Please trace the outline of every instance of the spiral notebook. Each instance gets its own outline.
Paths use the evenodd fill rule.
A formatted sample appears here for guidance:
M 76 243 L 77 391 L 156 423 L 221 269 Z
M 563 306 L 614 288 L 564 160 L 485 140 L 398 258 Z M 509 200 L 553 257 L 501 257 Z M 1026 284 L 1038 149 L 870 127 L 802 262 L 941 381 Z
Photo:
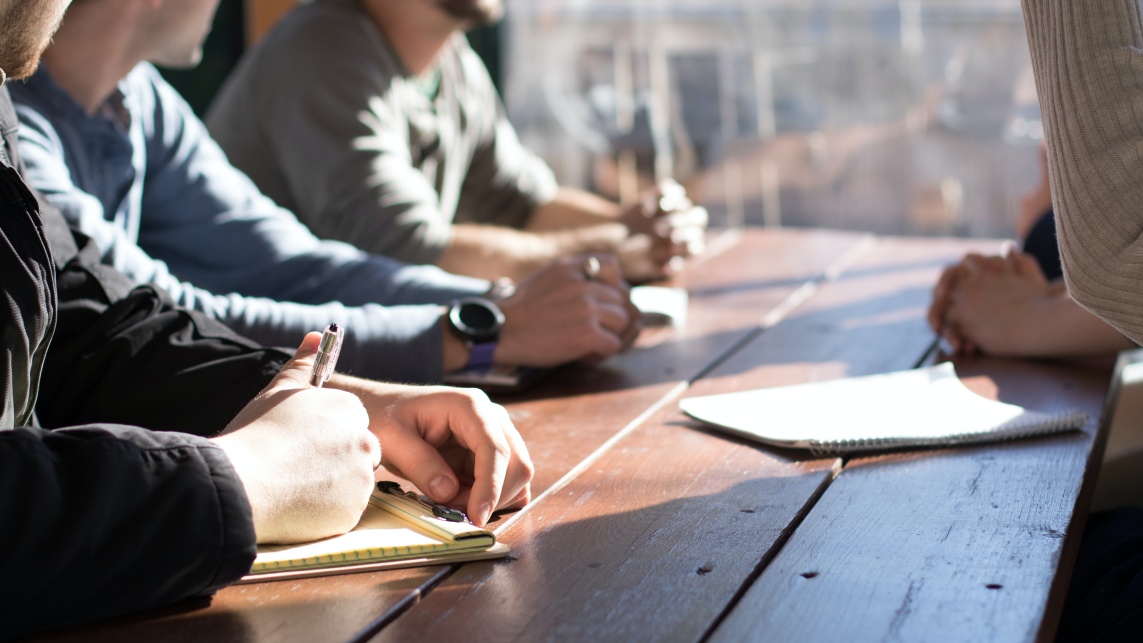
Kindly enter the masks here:
M 305 544 L 259 546 L 251 571 L 239 582 L 259 582 L 269 580 L 358 572 L 497 558 L 508 555 L 509 547 L 497 542 L 493 532 L 471 525 L 461 512 L 444 508 L 413 492 L 405 492 L 393 483 L 378 483 L 358 525 L 346 534 Z
M 964 445 L 1021 438 L 1077 430 L 1085 424 L 1087 415 L 1077 411 L 1043 413 L 975 395 L 962 384 L 950 362 L 935 366 L 886 374 L 683 399 L 679 406 L 687 414 L 718 429 L 751 440 L 782 447 L 805 449 L 821 454 L 841 454 L 890 449 Z

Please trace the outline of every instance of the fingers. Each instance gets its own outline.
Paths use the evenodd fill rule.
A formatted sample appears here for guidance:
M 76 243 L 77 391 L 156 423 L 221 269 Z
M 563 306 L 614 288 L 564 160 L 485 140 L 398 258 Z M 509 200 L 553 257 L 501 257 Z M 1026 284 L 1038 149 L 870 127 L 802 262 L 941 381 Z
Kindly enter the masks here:
M 582 358 L 589 363 L 593 363 L 620 352 L 625 346 L 622 336 L 623 330 L 615 331 L 604 327 L 596 321 L 593 325 L 589 336 L 585 338 L 585 343 Z
M 1019 253 L 1019 248 L 1015 242 L 1011 240 L 1006 240 L 1001 245 L 999 256 L 1010 261 L 1013 255 Z
M 466 397 L 457 399 L 449 416 L 449 429 L 459 442 L 472 453 L 473 480 L 466 504 L 468 517 L 479 526 L 485 525 L 493 512 L 502 506 L 502 499 L 509 500 L 518 495 L 523 487 L 529 483 L 533 472 L 527 450 L 503 408 L 488 401 L 482 393 L 469 392 Z
M 503 407 L 490 401 L 484 393 L 471 389 L 461 389 L 408 387 L 413 393 L 391 407 L 387 423 L 378 430 L 384 438 L 388 466 L 397 468 L 434 501 L 464 507 L 469 518 L 477 525 L 484 525 L 493 511 L 530 499 L 529 486 L 534 470 L 524 442 Z
M 690 206 L 683 210 L 665 211 L 661 212 L 654 222 L 654 230 L 657 236 L 671 239 L 674 233 L 679 233 L 679 239 L 686 235 L 692 235 L 696 232 L 701 233 L 706 227 L 709 219 L 709 215 L 706 209 L 700 206 Z
M 705 234 L 709 215 L 704 207 L 690 207 L 685 210 L 662 213 L 656 220 L 653 227 L 654 233 L 650 250 L 652 260 L 661 268 L 668 266 L 671 260 L 676 257 L 683 258 L 701 253 L 705 246 Z
M 617 258 L 612 254 L 581 255 L 572 259 L 568 262 L 573 268 L 573 272 L 577 272 L 589 281 L 605 284 L 617 289 L 624 290 L 628 288 L 623 278 L 622 269 Z M 586 269 L 590 265 L 593 270 Z M 598 265 L 598 269 L 593 268 Z
M 961 262 L 965 276 L 969 277 L 973 277 L 980 273 L 982 269 L 982 264 L 983 256 L 975 254 L 968 254 Z
M 1020 252 L 1015 254 L 1011 257 L 1010 261 L 1017 272 L 1023 276 L 1046 282 L 1046 278 L 1043 273 L 1038 261 L 1030 254 Z
M 370 481 L 370 489 L 372 486 L 373 475 L 379 468 L 381 464 L 383 452 L 379 441 L 375 435 L 369 430 L 369 420 L 368 415 L 362 406 L 360 429 L 356 432 L 362 448 L 367 452 L 370 469 L 367 476 Z M 348 393 L 337 392 L 343 395 L 353 395 Z M 359 406 L 361 404 L 360 400 L 356 400 Z M 321 430 L 320 427 L 316 430 Z
M 684 187 L 673 179 L 668 179 L 661 180 L 657 186 L 658 196 L 656 207 L 659 213 L 667 213 L 690 208 L 693 204 L 687 195 Z
M 454 499 L 461 487 L 457 475 L 437 449 L 424 440 L 416 426 L 406 426 L 398 420 L 397 430 L 383 430 L 385 445 L 385 462 L 387 466 L 393 466 L 410 479 L 413 484 L 437 502 L 445 503 Z
M 944 319 L 949 306 L 952 289 L 962 269 L 958 264 L 945 269 L 934 288 L 930 307 L 928 313 L 928 321 L 930 326 L 934 331 L 940 333 L 945 324 Z
M 598 332 L 593 353 L 607 355 L 617 352 L 629 344 L 639 332 L 638 312 L 630 300 L 630 290 L 622 278 L 622 270 L 617 259 L 610 255 L 595 256 L 598 261 L 599 268 L 588 285 L 588 293 L 590 313 L 594 319 L 593 324 Z
M 294 355 L 285 365 L 272 382 L 271 388 L 281 388 L 283 384 L 288 384 L 287 388 L 295 388 L 308 387 L 313 365 L 313 359 L 317 352 L 321 339 L 321 332 L 311 332 L 306 334 Z
M 666 241 L 665 245 L 656 244 L 656 249 L 661 250 L 670 247 L 674 256 L 689 256 L 702 251 L 704 233 L 709 221 L 709 215 L 706 209 L 693 203 L 682 184 L 667 178 L 641 196 L 640 203 L 623 215 L 622 220 L 633 235 L 646 234 L 658 241 Z M 660 259 L 656 254 L 656 261 L 662 266 L 668 259 Z
M 601 329 L 612 335 L 619 336 L 628 328 L 632 320 L 638 317 L 638 311 L 628 307 L 625 302 L 615 303 L 615 304 L 599 302 L 594 305 L 593 323 Z
M 629 322 L 619 335 L 620 346 L 617 351 L 624 351 L 632 345 L 642 331 L 642 317 L 640 311 L 635 307 L 633 303 L 628 302 L 628 306 L 627 310 Z

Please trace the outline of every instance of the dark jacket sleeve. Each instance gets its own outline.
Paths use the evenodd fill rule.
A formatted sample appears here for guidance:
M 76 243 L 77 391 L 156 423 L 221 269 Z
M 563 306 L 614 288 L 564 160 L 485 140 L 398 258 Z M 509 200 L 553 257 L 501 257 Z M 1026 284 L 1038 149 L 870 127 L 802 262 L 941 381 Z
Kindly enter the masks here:
M 253 559 L 255 538 L 248 503 L 242 485 L 222 450 L 201 437 L 104 424 L 59 430 L 23 429 L 0 431 L 0 590 L 0 640 L 170 603 L 189 596 L 208 593 L 246 574 Z
M 161 429 L 215 434 L 266 384 L 289 355 L 245 341 L 221 327 L 173 307 L 165 296 L 151 288 L 133 289 L 121 274 L 101 265 L 87 239 L 72 236 L 58 211 L 39 208 L 13 168 L 20 166 L 12 141 L 14 117 L 4 87 L 0 87 L 0 328 L 0 572 L 0 640 L 155 606 L 211 591 L 242 576 L 249 568 L 256 547 L 251 512 L 242 484 L 225 454 L 205 438 Z M 31 401 L 42 425 L 67 428 L 18 428 L 35 421 Z
M 45 204 L 42 209 L 45 230 L 57 265 L 58 311 L 56 331 L 44 365 L 36 411 L 42 426 L 56 427 L 93 422 L 110 422 L 205 436 L 216 435 L 278 372 L 290 355 L 284 351 L 260 346 L 234 333 L 220 323 L 174 305 L 165 292 L 150 286 L 135 287 L 124 275 L 100 262 L 98 249 L 90 239 L 68 227 L 59 212 Z

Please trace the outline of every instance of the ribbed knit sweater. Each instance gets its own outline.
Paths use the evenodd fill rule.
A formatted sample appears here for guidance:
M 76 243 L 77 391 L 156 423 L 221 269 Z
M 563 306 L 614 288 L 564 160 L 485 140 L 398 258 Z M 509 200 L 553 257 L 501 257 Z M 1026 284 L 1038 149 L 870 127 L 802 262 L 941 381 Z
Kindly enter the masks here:
M 1022 0 L 1048 147 L 1050 179 L 1065 279 L 1072 298 L 1138 343 L 1143 342 L 1143 11 L 1139 0 Z

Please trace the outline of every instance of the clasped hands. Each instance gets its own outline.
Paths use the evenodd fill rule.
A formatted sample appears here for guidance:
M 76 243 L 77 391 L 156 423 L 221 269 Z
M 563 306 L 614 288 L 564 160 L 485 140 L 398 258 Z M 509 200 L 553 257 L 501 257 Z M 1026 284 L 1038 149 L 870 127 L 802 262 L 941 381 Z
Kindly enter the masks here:
M 982 353 L 1011 356 L 1026 354 L 1025 342 L 1044 321 L 1036 315 L 1043 303 L 1060 294 L 1061 286 L 1048 282 L 1034 257 L 1009 246 L 1002 256 L 969 255 L 943 272 L 933 291 L 933 298 L 927 317 L 930 325 L 957 354 Z
M 630 234 L 619 250 L 624 274 L 632 281 L 645 281 L 667 277 L 677 268 L 679 260 L 701 253 L 704 247 L 706 229 L 709 217 L 706 208 L 693 204 L 682 185 L 672 180 L 666 180 L 642 195 L 639 202 L 625 211 L 621 218 Z

